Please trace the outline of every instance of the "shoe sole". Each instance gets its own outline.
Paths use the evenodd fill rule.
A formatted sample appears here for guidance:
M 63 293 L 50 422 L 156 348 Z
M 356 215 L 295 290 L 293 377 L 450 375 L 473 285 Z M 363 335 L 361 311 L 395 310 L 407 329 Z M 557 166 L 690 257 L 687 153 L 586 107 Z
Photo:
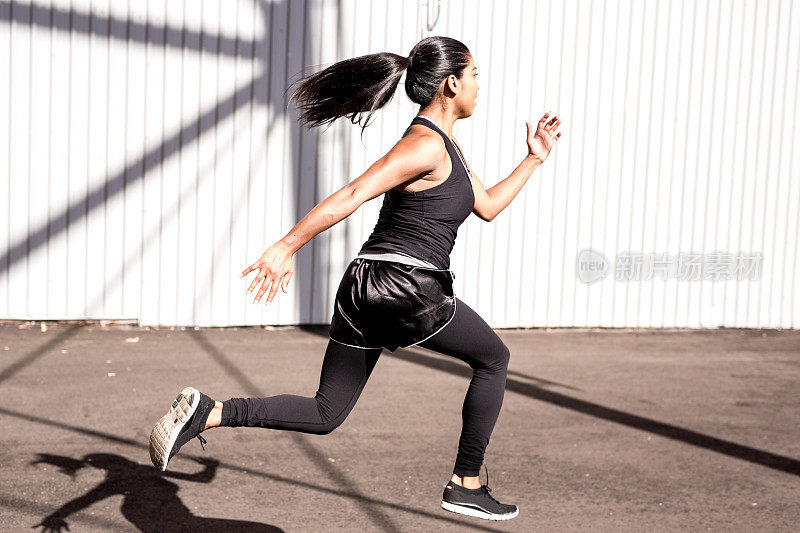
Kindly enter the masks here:
M 509 513 L 501 515 L 494 515 L 478 509 L 467 507 L 442 500 L 441 507 L 446 510 L 456 513 L 491 520 L 507 520 L 516 517 L 519 512 L 518 507 L 513 513 Z
M 156 423 L 151 431 L 149 449 L 152 463 L 159 471 L 165 471 L 170 458 L 170 454 L 182 429 L 195 412 L 200 402 L 200 392 L 193 387 L 185 387 L 172 404 L 168 412 Z

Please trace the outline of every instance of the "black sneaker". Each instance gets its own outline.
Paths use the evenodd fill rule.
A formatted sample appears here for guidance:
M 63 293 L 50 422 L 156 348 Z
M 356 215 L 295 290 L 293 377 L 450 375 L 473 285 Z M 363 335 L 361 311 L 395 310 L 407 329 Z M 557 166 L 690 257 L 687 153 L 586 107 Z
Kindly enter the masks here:
M 516 517 L 520 511 L 516 505 L 502 504 L 488 494 L 492 489 L 488 487 L 488 468 L 486 468 L 487 478 L 487 483 L 476 489 L 467 489 L 452 481 L 448 482 L 443 493 L 441 507 L 449 511 L 490 520 L 506 520 Z
M 192 387 L 185 387 L 176 398 L 168 412 L 156 423 L 151 432 L 149 449 L 152 462 L 157 469 L 165 471 L 169 460 L 179 451 L 181 447 L 194 437 L 199 438 L 202 449 L 207 441 L 199 434 L 204 430 L 207 419 L 215 404 L 214 400 Z

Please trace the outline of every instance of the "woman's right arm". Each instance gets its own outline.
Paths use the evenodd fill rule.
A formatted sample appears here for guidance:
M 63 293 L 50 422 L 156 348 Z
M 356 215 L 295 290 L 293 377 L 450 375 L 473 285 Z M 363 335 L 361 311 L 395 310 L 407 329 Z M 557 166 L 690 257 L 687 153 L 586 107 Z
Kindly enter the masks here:
M 280 240 L 294 254 L 314 237 L 350 215 L 364 203 L 384 193 L 390 189 L 435 169 L 442 157 L 440 146 L 431 136 L 409 135 L 400 140 L 388 153 L 370 166 L 362 175 L 333 194 L 317 205 Z
M 242 272 L 242 277 L 257 269 L 259 273 L 248 288 L 248 294 L 261 283 L 261 287 L 253 302 L 257 302 L 269 291 L 266 303 L 270 303 L 281 284 L 285 293 L 293 271 L 291 257 L 314 237 L 347 217 L 365 202 L 374 198 L 396 186 L 419 177 L 434 170 L 441 162 L 445 153 L 442 149 L 442 142 L 430 135 L 408 135 L 400 140 L 388 153 L 370 166 L 363 174 L 328 197 L 310 211 L 279 241 L 273 245 L 254 263 Z

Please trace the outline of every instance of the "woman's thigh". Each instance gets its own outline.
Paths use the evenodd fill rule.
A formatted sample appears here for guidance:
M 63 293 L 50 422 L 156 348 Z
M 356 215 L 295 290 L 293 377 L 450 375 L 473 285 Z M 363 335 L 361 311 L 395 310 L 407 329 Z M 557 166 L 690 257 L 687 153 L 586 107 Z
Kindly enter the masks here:
M 349 410 L 362 390 L 373 370 L 383 349 L 369 349 L 352 347 L 330 340 L 323 359 L 318 390 L 316 396 L 321 409 L 333 412 Z
M 260 398 L 232 398 L 223 403 L 223 425 L 235 427 L 240 426 L 255 426 L 320 434 L 330 433 L 344 421 L 357 401 L 381 353 L 382 349 L 367 349 L 351 347 L 329 340 L 323 361 L 318 390 L 313 398 L 290 394 L 281 394 Z
M 474 368 L 487 367 L 501 367 L 508 364 L 509 350 L 493 329 L 468 305 L 456 297 L 456 311 L 452 320 L 440 331 L 425 341 L 421 342 L 419 346 L 441 353 L 459 358 Z

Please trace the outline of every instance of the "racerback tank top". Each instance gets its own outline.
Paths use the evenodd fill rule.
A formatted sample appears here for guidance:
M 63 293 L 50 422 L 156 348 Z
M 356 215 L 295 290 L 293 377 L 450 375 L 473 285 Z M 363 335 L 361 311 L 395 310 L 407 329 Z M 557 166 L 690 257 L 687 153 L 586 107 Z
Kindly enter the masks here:
M 458 149 L 446 133 L 427 117 L 417 115 L 410 124 L 422 124 L 436 131 L 442 136 L 452 164 L 452 171 L 446 180 L 430 188 L 420 191 L 403 192 L 393 188 L 384 193 L 384 199 L 377 222 L 372 232 L 361 248 L 359 253 L 400 252 L 433 264 L 442 269 L 450 269 L 450 254 L 454 245 L 458 229 L 473 210 L 475 200 L 469 172 Z M 402 136 L 408 133 L 409 126 Z

